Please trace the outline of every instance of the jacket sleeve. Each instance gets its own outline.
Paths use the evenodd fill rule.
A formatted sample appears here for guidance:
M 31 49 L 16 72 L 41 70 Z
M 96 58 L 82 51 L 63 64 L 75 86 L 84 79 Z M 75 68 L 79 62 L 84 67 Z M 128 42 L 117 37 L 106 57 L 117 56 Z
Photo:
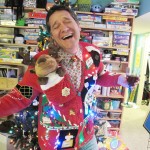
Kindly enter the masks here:
M 31 74 L 29 70 L 32 68 L 30 67 L 28 67 L 28 69 L 25 73 L 23 79 L 9 92 L 5 95 L 1 97 L 0 98 L 0 117 L 2 117 L 10 115 L 14 113 L 16 113 L 25 108 L 29 106 L 35 98 L 39 95 L 40 91 L 41 91 L 39 86 L 37 82 L 37 76 L 35 74 Z
M 104 72 L 104 64 L 101 62 L 100 62 L 98 74 L 98 78 L 97 83 L 98 85 L 107 87 L 114 86 L 120 86 L 118 83 L 118 77 L 121 75 L 119 74 L 113 74 L 107 71 L 108 72 Z

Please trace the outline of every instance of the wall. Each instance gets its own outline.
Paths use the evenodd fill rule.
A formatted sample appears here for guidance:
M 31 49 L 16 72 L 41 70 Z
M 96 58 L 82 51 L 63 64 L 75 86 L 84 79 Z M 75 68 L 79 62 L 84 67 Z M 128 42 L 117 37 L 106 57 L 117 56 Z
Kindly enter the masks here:
M 132 48 L 134 54 L 133 57 L 132 67 L 132 71 L 139 69 L 140 80 L 137 94 L 135 98 L 136 103 L 137 105 L 141 105 L 141 101 L 142 99 L 144 86 L 146 70 L 148 58 L 148 54 L 150 51 L 150 33 L 145 33 L 147 34 L 135 35 L 134 38 L 135 38 L 134 43 L 135 41 L 134 46 L 133 50 Z
M 139 16 L 140 16 L 146 13 L 150 12 L 150 6 L 149 8 L 150 4 L 150 0 L 140 0 L 140 5 L 139 12 Z

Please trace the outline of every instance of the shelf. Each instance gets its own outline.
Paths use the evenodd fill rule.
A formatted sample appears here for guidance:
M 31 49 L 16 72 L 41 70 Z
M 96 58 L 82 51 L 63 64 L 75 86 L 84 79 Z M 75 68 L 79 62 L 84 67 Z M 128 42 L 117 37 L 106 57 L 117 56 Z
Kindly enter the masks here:
M 122 61 L 110 60 L 104 60 L 102 61 L 108 63 L 112 63 L 121 64 L 119 63 L 123 64 L 127 64 L 128 66 L 128 62 Z
M 97 111 L 100 112 L 107 112 L 105 111 L 110 112 L 122 112 L 122 110 L 121 109 L 113 110 L 105 110 L 100 108 L 96 108 Z
M 0 25 L 0 27 L 13 28 L 27 29 L 39 29 L 39 27 L 31 26 L 20 26 L 6 25 Z M 40 26 L 40 25 L 39 24 L 39 26 Z
M 105 117 L 103 118 L 98 118 L 101 120 L 117 120 L 121 121 L 121 118 L 116 119 L 114 118 Z
M 79 11 L 75 11 L 75 13 L 86 14 L 91 14 L 103 16 L 113 16 L 120 17 L 121 16 L 123 18 L 127 18 L 132 19 L 136 17 L 133 16 L 124 16 L 126 15 L 122 16 L 119 14 L 105 13 L 95 13 L 89 12 Z M 30 7 L 32 8 L 28 7 L 24 7 L 24 10 L 31 10 L 33 11 L 37 10 L 46 11 L 45 8 L 38 8 Z M 1 6 L 0 7 L 0 8 L 5 9 L 11 9 L 11 7 Z M 16 9 L 16 7 L 13 8 Z
M 11 47 L 29 47 L 27 46 L 33 47 L 37 47 L 37 45 L 27 44 L 22 44 L 8 43 L 0 43 L 0 45 L 5 45 Z
M 101 28 L 91 27 L 87 27 L 79 26 L 83 29 L 90 29 L 91 31 L 94 30 L 109 31 L 115 31 L 128 32 L 133 32 L 130 30 L 123 30 L 115 29 L 105 28 Z
M 6 65 L 19 66 L 27 66 L 21 63 L 8 62 L 0 62 L 0 65 Z
M 45 8 L 41 8 L 29 7 L 24 7 L 24 10 L 33 10 L 31 11 L 37 10 L 46 11 Z M 1 6 L 0 7 L 2 9 L 11 9 L 11 7 Z M 17 9 L 15 6 L 14 9 Z
M 108 127 L 108 130 L 115 130 L 119 131 L 121 129 L 119 128 L 114 128 Z
M 98 99 L 99 97 L 102 98 L 118 98 L 123 99 L 124 97 L 125 96 L 119 95 L 114 95 L 110 94 L 110 96 L 104 96 L 98 93 L 95 93 L 95 95 Z
M 123 49 L 130 50 L 130 48 L 120 47 L 107 46 L 96 46 L 100 48 L 113 49 Z
M 122 15 L 122 16 L 119 14 L 105 13 L 98 13 L 86 12 L 80 11 L 76 11 L 76 13 L 85 14 L 89 14 L 89 15 L 93 14 L 94 15 L 107 16 L 114 16 L 124 18 L 134 19 L 136 17 L 132 16 L 128 16 Z

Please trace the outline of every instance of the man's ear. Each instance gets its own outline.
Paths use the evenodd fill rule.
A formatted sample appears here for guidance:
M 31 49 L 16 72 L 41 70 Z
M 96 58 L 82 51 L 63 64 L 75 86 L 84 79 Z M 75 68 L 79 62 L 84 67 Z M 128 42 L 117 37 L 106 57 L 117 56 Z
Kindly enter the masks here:
M 81 31 L 81 28 L 79 23 L 77 23 L 78 25 L 79 31 Z

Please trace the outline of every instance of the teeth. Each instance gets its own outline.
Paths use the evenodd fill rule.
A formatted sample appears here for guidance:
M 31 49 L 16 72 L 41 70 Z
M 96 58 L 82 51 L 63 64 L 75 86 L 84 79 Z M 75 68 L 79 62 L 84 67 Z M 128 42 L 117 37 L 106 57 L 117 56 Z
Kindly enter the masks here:
M 71 34 L 65 36 L 64 35 L 63 40 L 73 35 Z

